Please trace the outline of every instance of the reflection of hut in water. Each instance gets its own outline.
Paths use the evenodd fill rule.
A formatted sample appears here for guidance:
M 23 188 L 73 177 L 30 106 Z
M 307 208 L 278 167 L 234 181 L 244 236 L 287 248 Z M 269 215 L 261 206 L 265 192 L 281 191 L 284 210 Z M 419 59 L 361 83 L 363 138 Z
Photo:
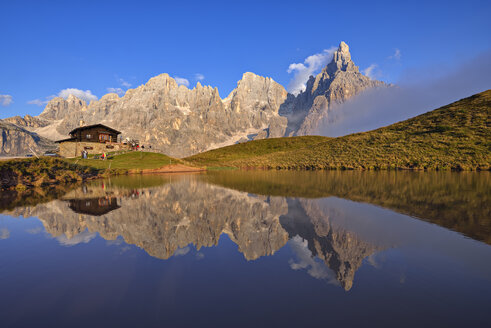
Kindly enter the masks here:
M 99 198 L 73 199 L 68 199 L 69 204 L 69 208 L 73 210 L 74 212 L 82 214 L 86 214 L 94 216 L 99 216 L 107 213 L 116 209 L 120 208 L 120 204 L 119 206 L 116 197 L 101 197 Z

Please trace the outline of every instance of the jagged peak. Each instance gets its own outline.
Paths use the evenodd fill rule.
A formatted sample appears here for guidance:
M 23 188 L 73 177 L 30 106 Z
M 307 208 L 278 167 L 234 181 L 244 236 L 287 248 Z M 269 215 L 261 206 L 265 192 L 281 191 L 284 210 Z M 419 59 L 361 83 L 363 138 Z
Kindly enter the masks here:
M 82 100 L 73 94 L 69 94 L 67 98 L 65 99 L 68 101 L 77 101 Z
M 163 73 L 149 79 L 145 85 L 146 87 L 159 88 L 164 87 L 164 86 L 168 88 L 176 88 L 178 87 L 178 83 L 176 82 L 174 78 L 170 77 L 168 73 Z
M 337 50 L 334 52 L 332 61 L 326 66 L 325 71 L 330 74 L 332 74 L 338 71 L 347 71 L 358 72 L 359 70 L 352 60 L 350 52 L 349 47 L 344 41 L 341 41 L 339 45 Z
M 108 93 L 104 95 L 100 98 L 101 102 L 103 100 L 115 100 L 119 99 L 119 95 L 116 93 Z
M 245 72 L 242 77 L 241 80 L 238 81 L 238 83 L 242 81 L 252 81 L 256 80 L 261 81 L 274 81 L 272 78 L 259 75 L 252 72 Z
M 253 78 L 259 77 L 260 77 L 260 76 L 252 72 L 245 72 L 244 74 L 243 72 L 242 80 L 255 79 Z

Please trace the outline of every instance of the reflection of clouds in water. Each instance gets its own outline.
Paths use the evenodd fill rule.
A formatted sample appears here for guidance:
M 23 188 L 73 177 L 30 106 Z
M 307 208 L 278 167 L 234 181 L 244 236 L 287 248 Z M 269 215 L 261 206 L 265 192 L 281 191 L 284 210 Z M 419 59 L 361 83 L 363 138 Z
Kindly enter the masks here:
M 7 228 L 3 228 L 1 229 L 0 230 L 0 239 L 6 239 L 10 237 L 10 232 Z
M 292 259 L 289 260 L 290 267 L 294 270 L 306 269 L 309 275 L 317 279 L 325 279 L 330 283 L 338 285 L 339 283 L 336 278 L 333 272 L 323 263 L 315 260 L 316 259 L 312 256 L 312 252 L 308 249 L 308 242 L 299 236 L 298 235 L 287 241 L 290 247 L 297 256 L 297 262 Z
M 96 233 L 90 233 L 86 230 L 76 235 L 69 239 L 65 236 L 67 235 L 62 235 L 56 238 L 61 245 L 66 246 L 73 246 L 82 243 L 88 243 L 93 239 L 96 237 Z
M 124 240 L 119 235 L 116 239 L 112 240 L 107 240 L 106 243 L 108 246 L 114 245 L 118 246 L 123 244 Z
M 107 246 L 122 246 L 118 248 L 120 250 L 119 254 L 122 254 L 131 249 L 131 247 L 125 243 L 124 239 L 120 236 L 119 235 L 116 239 L 112 240 L 107 240 L 106 243 Z
M 367 263 L 368 263 L 375 268 L 379 269 L 380 268 L 379 257 L 378 259 L 377 254 L 372 254 L 366 259 Z
M 177 257 L 178 256 L 183 256 L 187 254 L 190 250 L 189 246 L 183 248 L 179 248 L 174 252 L 173 256 Z
M 36 228 L 27 229 L 26 232 L 30 234 L 37 234 L 42 232 L 44 230 L 40 227 L 34 227 Z

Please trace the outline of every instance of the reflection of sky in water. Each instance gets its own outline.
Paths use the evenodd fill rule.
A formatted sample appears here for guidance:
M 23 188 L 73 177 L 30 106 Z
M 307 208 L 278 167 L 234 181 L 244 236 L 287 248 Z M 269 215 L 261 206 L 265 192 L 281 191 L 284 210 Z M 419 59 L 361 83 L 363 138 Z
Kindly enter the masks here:
M 165 323 L 175 326 L 211 325 L 216 326 L 250 326 L 262 321 L 265 325 L 300 326 L 343 322 L 347 326 L 363 324 L 367 320 L 381 326 L 391 326 L 390 318 L 399 318 L 399 326 L 415 326 L 423 317 L 431 325 L 474 325 L 487 317 L 485 309 L 491 298 L 491 247 L 454 232 L 377 206 L 331 197 L 312 199 L 259 196 L 203 183 L 190 178 L 151 188 L 143 193 L 113 194 L 119 207 L 104 213 L 92 208 L 94 203 L 106 206 L 109 202 L 93 202 L 85 207 L 77 206 L 77 210 L 95 210 L 96 216 L 73 212 L 69 206 L 77 203 L 59 200 L 40 205 L 28 212 L 38 218 L 17 218 L 20 213 L 12 213 L 13 217 L 0 214 L 0 306 L 9 313 L 5 322 L 56 326 L 76 322 L 86 325 L 96 320 L 100 325 L 135 326 L 160 326 Z M 97 199 L 100 190 L 93 189 L 90 198 Z M 381 308 L 391 316 L 379 316 Z

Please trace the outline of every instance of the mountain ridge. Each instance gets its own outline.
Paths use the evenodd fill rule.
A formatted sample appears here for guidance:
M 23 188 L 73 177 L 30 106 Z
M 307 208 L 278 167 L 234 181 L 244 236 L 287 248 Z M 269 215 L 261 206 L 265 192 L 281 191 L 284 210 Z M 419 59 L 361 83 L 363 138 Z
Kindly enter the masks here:
M 314 122 L 328 115 L 330 104 L 343 101 L 367 88 L 385 85 L 383 82 L 371 80 L 361 74 L 351 58 L 348 46 L 342 41 L 331 62 L 315 77 L 311 76 L 308 82 L 306 91 L 296 96 L 288 93 L 285 88 L 269 77 L 263 77 L 250 72 L 244 73 L 234 89 L 224 98 L 220 97 L 218 89 L 198 83 L 191 89 L 179 84 L 166 73 L 159 74 L 136 88 L 130 89 L 121 97 L 114 93 L 109 93 L 100 98 L 89 103 L 70 94 L 66 99 L 59 97 L 51 99 L 41 114 L 37 116 L 14 117 L 3 120 L 52 139 L 62 139 L 69 131 L 83 123 L 88 124 L 102 123 L 122 131 L 123 136 L 140 140 L 141 144 L 152 145 L 152 148 L 175 157 L 183 157 L 209 150 L 245 141 L 294 135 L 312 134 L 316 128 Z

